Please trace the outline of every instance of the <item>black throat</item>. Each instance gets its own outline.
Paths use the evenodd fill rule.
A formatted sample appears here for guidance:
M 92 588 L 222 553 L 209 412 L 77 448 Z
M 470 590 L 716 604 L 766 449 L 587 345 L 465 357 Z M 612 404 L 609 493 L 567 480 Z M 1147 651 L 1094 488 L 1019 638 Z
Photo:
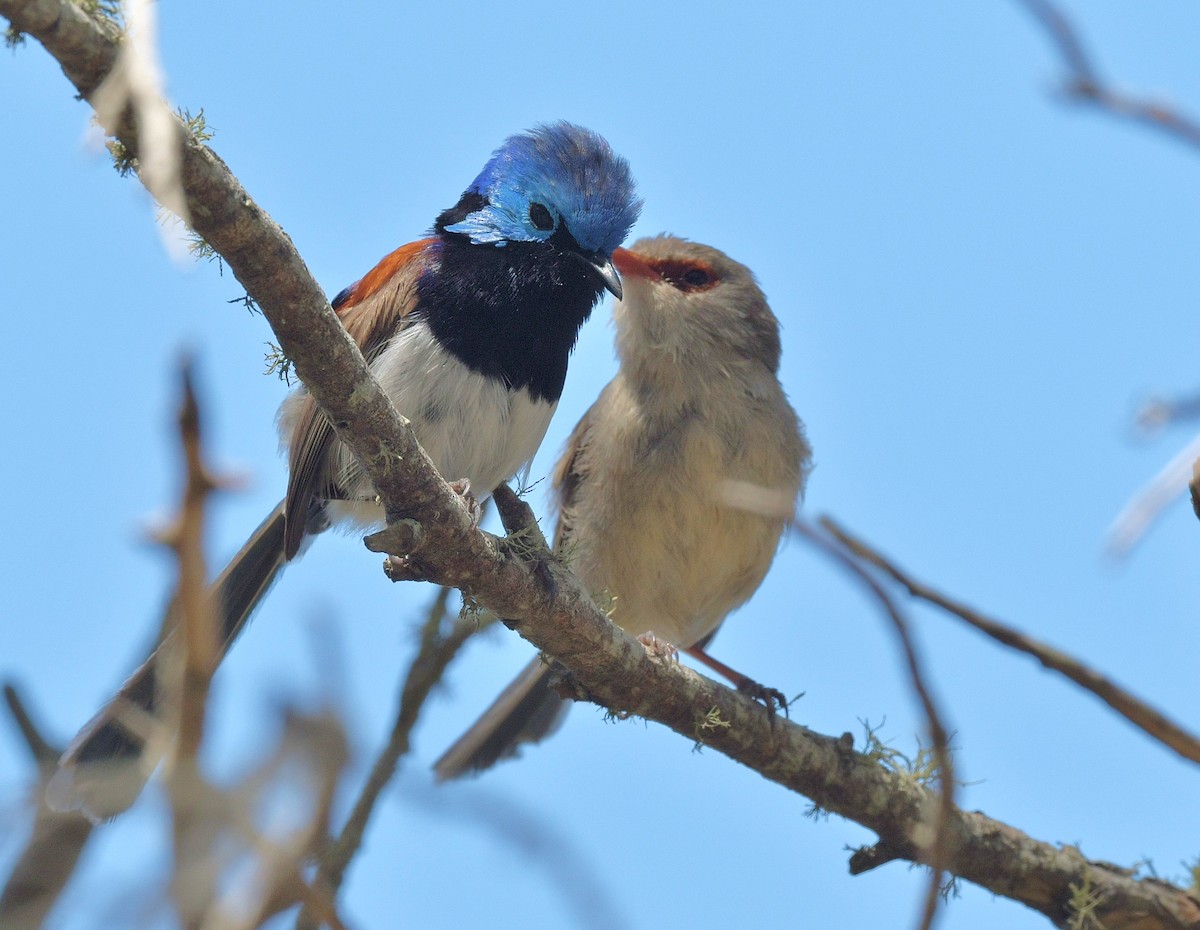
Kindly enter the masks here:
M 526 387 L 534 398 L 556 403 L 562 392 L 569 356 L 579 332 L 603 291 L 597 276 L 554 241 L 543 243 L 512 242 L 502 246 L 472 244 L 466 236 L 443 232 L 445 213 L 438 221 L 438 256 L 418 282 L 419 308 L 442 346 L 472 370 L 501 380 L 512 389 Z

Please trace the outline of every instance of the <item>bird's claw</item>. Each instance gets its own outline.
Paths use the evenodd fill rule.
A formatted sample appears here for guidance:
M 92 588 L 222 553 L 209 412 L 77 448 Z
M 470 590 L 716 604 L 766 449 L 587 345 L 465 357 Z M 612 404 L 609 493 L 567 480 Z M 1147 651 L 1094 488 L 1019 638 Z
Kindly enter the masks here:
M 472 491 L 469 479 L 463 478 L 454 481 L 448 482 L 451 490 L 461 497 L 471 517 L 473 527 L 477 529 L 482 519 L 482 506 Z
M 763 703 L 773 716 L 780 708 L 783 712 L 785 717 L 789 717 L 789 706 L 785 695 L 777 689 L 768 687 L 748 678 L 744 678 L 737 683 L 737 691 Z
M 648 651 L 651 655 L 667 664 L 678 665 L 678 656 L 679 650 L 669 642 L 659 639 L 653 632 L 647 631 L 635 637 Z
M 384 573 L 392 582 L 409 581 L 423 582 L 431 580 L 429 571 L 415 555 L 400 556 L 390 555 L 384 560 Z

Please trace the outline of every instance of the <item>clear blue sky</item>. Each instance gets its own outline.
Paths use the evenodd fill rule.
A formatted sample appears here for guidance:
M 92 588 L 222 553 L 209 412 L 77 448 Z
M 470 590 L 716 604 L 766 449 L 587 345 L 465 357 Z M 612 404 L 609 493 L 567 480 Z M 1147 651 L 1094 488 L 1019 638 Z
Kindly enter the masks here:
M 783 379 L 817 452 L 805 511 L 832 514 L 944 589 L 1078 654 L 1195 728 L 1199 524 L 1179 505 L 1123 565 L 1103 559 L 1103 532 L 1124 501 L 1190 436 L 1176 429 L 1154 444 L 1131 442 L 1129 418 L 1145 395 L 1196 388 L 1200 157 L 1176 143 L 1055 101 L 1059 64 L 1045 37 L 1014 2 L 812 3 L 730 4 L 363 4 L 340 10 L 318 3 L 161 5 L 162 51 L 173 102 L 207 113 L 215 149 L 291 236 L 330 295 L 426 229 L 508 133 L 561 117 L 595 128 L 631 161 L 647 205 L 635 234 L 668 230 L 719 246 L 755 269 L 784 327 Z M 164 256 L 146 194 L 81 145 L 89 111 L 35 43 L 0 57 L 0 174 L 5 180 L 0 266 L 8 335 L 0 352 L 0 405 L 9 437 L 0 464 L 6 514 L 0 548 L 0 672 L 20 679 L 54 736 L 68 737 L 120 680 L 150 637 L 168 582 L 167 560 L 141 542 L 145 527 L 174 501 L 177 461 L 171 437 L 174 359 L 185 346 L 198 353 L 214 458 L 247 478 L 246 491 L 220 499 L 209 542 L 214 563 L 225 558 L 283 493 L 272 418 L 285 388 L 262 372 L 266 322 L 229 302 L 243 291 L 213 264 L 180 270 Z M 578 707 L 554 740 L 476 782 L 432 792 L 427 766 L 530 655 L 516 636 L 500 633 L 473 644 L 433 702 L 349 877 L 344 912 L 358 926 L 580 926 L 559 869 L 582 868 L 606 897 L 613 927 L 910 927 L 925 877 L 898 864 L 850 879 L 844 847 L 873 839 L 851 823 L 805 819 L 806 801 L 653 725 L 605 723 L 599 710 Z M 917 611 L 919 636 L 935 687 L 957 736 L 964 806 L 1118 864 L 1149 858 L 1162 876 L 1179 879 L 1200 845 L 1186 812 L 1198 773 L 1068 685 L 935 614 Z M 339 673 L 361 771 L 390 724 L 398 677 L 412 650 L 411 621 L 432 592 L 389 585 L 357 539 L 326 536 L 284 577 L 218 677 L 210 771 L 231 778 L 259 749 L 279 698 L 315 695 Z M 864 717 L 908 751 L 922 725 L 887 626 L 860 591 L 801 543 L 789 544 L 757 597 L 727 624 L 714 649 L 724 661 L 790 693 L 805 692 L 792 717 L 823 733 L 859 732 Z M 1200 7 L 1183 0 L 1140 5 L 1101 0 L 1070 5 L 1107 75 L 1200 112 Z M 107 925 L 164 857 L 154 797 L 99 836 L 58 924 L 68 929 Z M 561 409 L 532 472 L 545 475 L 569 430 L 614 369 L 606 304 L 583 331 Z M 969 885 L 942 917 L 944 928 L 1045 928 L 1045 919 Z M 13 737 L 0 737 L 1 866 L 10 856 L 29 768 Z M 553 840 L 549 855 L 531 855 L 508 824 L 527 821 Z M 339 644 L 341 665 L 313 651 L 314 627 Z

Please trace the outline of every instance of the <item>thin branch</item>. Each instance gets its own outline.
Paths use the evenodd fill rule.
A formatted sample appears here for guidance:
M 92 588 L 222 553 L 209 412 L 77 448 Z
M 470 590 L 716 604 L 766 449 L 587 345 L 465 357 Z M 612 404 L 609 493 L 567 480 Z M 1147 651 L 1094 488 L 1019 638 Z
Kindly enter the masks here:
M 476 782 L 468 786 L 461 783 L 450 789 L 425 777 L 419 780 L 410 777 L 403 781 L 403 802 L 436 817 L 458 820 L 470 828 L 485 832 L 505 850 L 503 856 L 508 860 L 514 854 L 526 857 L 529 869 L 543 872 L 545 887 L 559 896 L 570 915 L 564 924 L 584 930 L 625 930 L 630 924 L 601 878 L 601 870 L 568 838 L 566 824 L 550 822 L 543 809 L 522 805 L 507 794 L 490 790 Z
M 1118 558 L 1128 554 L 1145 536 L 1149 529 L 1186 488 L 1191 494 L 1194 510 L 1200 518 L 1200 503 L 1195 492 L 1195 483 L 1189 480 L 1195 463 L 1200 460 L 1200 436 L 1196 436 L 1160 469 L 1156 475 L 1133 495 L 1114 520 L 1107 534 L 1107 551 Z M 1194 394 L 1174 398 L 1158 397 L 1147 400 L 1137 412 L 1134 419 L 1135 427 L 1143 437 L 1153 436 L 1169 425 L 1193 421 L 1200 417 L 1200 395 Z
M 1170 504 L 1177 500 L 1188 487 L 1194 464 L 1200 456 L 1200 434 L 1168 461 L 1150 481 L 1136 492 L 1114 520 L 1107 534 L 1107 550 L 1114 556 L 1123 557 L 1142 539 L 1152 524 Z
M 253 908 L 219 905 L 214 912 L 241 913 L 241 921 L 226 921 L 229 930 L 251 930 L 266 923 L 270 918 L 298 905 L 315 916 L 314 928 L 323 924 L 334 930 L 345 930 L 345 925 L 338 913 L 334 896 L 317 881 L 308 882 L 304 875 L 328 831 L 336 790 L 349 758 L 345 732 L 340 720 L 332 713 L 306 715 L 289 712 L 286 717 L 286 728 L 278 750 L 242 788 L 228 793 L 239 805 L 228 810 L 227 823 L 242 829 L 248 849 L 254 854 L 253 870 L 247 883 L 250 896 L 257 899 Z M 260 833 L 253 825 L 270 793 L 283 791 L 293 799 L 289 805 L 303 813 L 297 825 L 290 828 L 277 822 Z M 307 799 L 296 805 L 296 795 Z M 236 899 L 238 895 L 232 892 L 227 899 Z
M 3 687 L 4 698 L 10 714 L 35 764 L 40 767 L 54 765 L 61 754 L 61 749 L 50 744 L 43 736 L 34 722 L 16 688 L 12 683 L 6 683 Z
M 1134 427 L 1143 436 L 1153 436 L 1166 427 L 1175 424 L 1193 422 L 1200 418 L 1200 393 L 1173 397 L 1155 396 L 1144 401 L 1134 416 Z
M 159 204 L 187 224 L 189 219 L 184 193 L 179 178 L 179 136 L 162 101 L 164 80 L 158 54 L 156 5 L 148 0 L 127 0 L 123 5 L 126 23 L 126 36 L 113 69 L 92 98 L 101 123 L 116 122 L 128 110 L 131 119 L 136 121 L 142 143 L 142 150 L 136 167 L 148 190 Z M 172 223 L 161 224 L 161 234 L 165 245 L 176 261 L 183 262 L 188 256 L 187 243 L 173 234 Z
M 932 836 L 928 845 L 928 860 L 931 865 L 930 878 L 918 930 L 930 930 L 936 916 L 949 855 L 949 824 L 954 811 L 955 778 L 948 733 L 927 683 L 910 631 L 910 624 L 890 595 L 867 570 L 845 550 L 837 538 L 819 532 L 805 521 L 797 520 L 792 529 L 858 579 L 879 603 L 897 635 L 909 674 L 910 683 L 923 709 L 936 763 L 940 788 Z
M 1169 106 L 1115 90 L 1103 80 L 1078 31 L 1067 16 L 1052 0 L 1017 0 L 1044 29 L 1059 52 L 1068 73 L 1063 85 L 1068 99 L 1091 105 L 1115 117 L 1148 126 L 1192 147 L 1200 150 L 1200 121 Z M 1200 438 L 1196 438 L 1131 499 L 1115 520 L 1109 532 L 1107 548 L 1114 556 L 1124 556 L 1142 538 L 1152 523 L 1186 486 L 1186 466 L 1200 454 Z M 1145 406 L 1139 414 L 1139 424 L 1145 429 L 1157 428 L 1169 419 L 1179 415 L 1195 416 L 1198 406 L 1196 397 L 1173 406 L 1162 402 Z M 1181 468 L 1181 460 L 1190 455 Z
M 173 751 L 167 765 L 167 790 L 171 806 L 176 877 L 174 889 L 182 926 L 192 926 L 216 897 L 216 872 L 212 850 L 219 829 L 211 808 L 214 791 L 198 770 L 197 760 L 204 733 L 209 688 L 219 653 L 216 618 L 208 587 L 203 542 L 207 503 L 216 484 L 203 460 L 201 411 L 195 391 L 192 364 L 186 357 L 180 367 L 181 404 L 178 419 L 179 439 L 185 465 L 185 477 L 177 519 L 161 538 L 174 552 L 178 569 L 178 585 L 174 600 L 179 606 L 179 635 L 175 637 L 177 675 L 165 675 L 160 687 L 164 704 L 177 710 L 179 723 Z
M 44 737 L 12 684 L 5 684 L 4 694 L 12 719 L 37 766 L 38 775 L 29 807 L 35 812 L 30 837 L 17 859 L 0 895 L 0 926 L 8 930 L 35 930 L 42 927 L 77 866 L 84 847 L 92 834 L 93 824 L 77 812 L 58 813 L 49 809 L 43 799 L 45 785 L 61 752 Z
M 419 649 L 404 678 L 394 724 L 388 741 L 375 760 L 370 774 L 339 836 L 321 855 L 315 885 L 330 900 L 334 900 L 343 881 L 347 867 L 360 848 L 367 826 L 382 792 L 394 776 L 400 759 L 409 752 L 411 732 L 431 691 L 441 680 L 446 668 L 466 640 L 480 628 L 478 623 L 460 618 L 447 633 L 442 633 L 451 589 L 443 587 L 432 602 L 422 629 Z M 304 908 L 297 919 L 297 930 L 316 930 L 318 923 L 310 909 Z
M 855 555 L 877 567 L 915 597 L 928 602 L 955 616 L 1004 645 L 1034 657 L 1044 666 L 1066 677 L 1102 700 L 1123 717 L 1155 739 L 1190 761 L 1200 763 L 1200 740 L 1158 711 L 1073 657 L 1038 641 L 953 599 L 912 577 L 893 562 L 826 516 L 820 523 Z
M 1049 33 L 1060 52 L 1069 70 L 1077 82 L 1092 86 L 1099 85 L 1099 78 L 1089 56 L 1085 50 L 1081 40 L 1063 13 L 1048 0 L 1019 0 L 1035 19 L 1039 21 Z
M 180 175 L 193 228 L 223 259 L 263 312 L 281 348 L 342 439 L 353 448 L 384 502 L 403 502 L 404 508 L 425 514 L 458 510 L 466 516 L 462 501 L 440 479 L 406 423 L 402 421 L 365 366 L 361 353 L 341 324 L 289 238 L 244 189 L 217 155 L 174 114 L 169 117 L 181 139 Z M 123 41 L 119 28 L 108 19 L 93 15 L 69 0 L 0 0 L 0 12 L 20 31 L 38 40 L 56 59 L 79 93 L 90 102 L 115 65 Z M 141 153 L 140 133 L 127 113 L 103 126 L 136 159 Z
M 1094 106 L 1115 117 L 1146 125 L 1190 146 L 1200 149 L 1200 122 L 1164 104 L 1117 91 L 1104 82 L 1076 29 L 1065 14 L 1050 0 L 1017 0 L 1045 30 L 1058 50 L 1068 73 L 1064 83 L 1064 90 L 1069 99 Z
M 179 699 L 180 717 L 175 761 L 194 765 L 203 736 L 208 691 L 219 653 L 215 616 L 211 603 L 203 545 L 205 512 L 209 496 L 217 486 L 203 461 L 200 408 L 196 396 L 191 361 L 185 359 L 181 367 L 181 405 L 178 421 L 180 441 L 186 466 L 184 487 L 177 522 L 164 535 L 164 541 L 176 552 L 179 574 L 177 599 L 182 634 L 178 638 L 183 654 L 183 676 Z

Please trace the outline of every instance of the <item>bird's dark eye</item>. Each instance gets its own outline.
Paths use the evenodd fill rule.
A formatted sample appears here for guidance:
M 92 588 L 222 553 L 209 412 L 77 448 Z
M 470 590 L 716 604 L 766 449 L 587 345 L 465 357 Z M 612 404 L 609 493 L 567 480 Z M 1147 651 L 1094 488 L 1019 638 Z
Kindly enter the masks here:
M 529 207 L 529 217 L 535 228 L 541 231 L 549 231 L 553 229 L 555 224 L 553 216 L 545 205 L 535 202 Z
M 646 263 L 675 289 L 684 293 L 703 292 L 717 286 L 720 280 L 718 273 L 711 265 L 696 259 L 672 258 L 651 259 Z

